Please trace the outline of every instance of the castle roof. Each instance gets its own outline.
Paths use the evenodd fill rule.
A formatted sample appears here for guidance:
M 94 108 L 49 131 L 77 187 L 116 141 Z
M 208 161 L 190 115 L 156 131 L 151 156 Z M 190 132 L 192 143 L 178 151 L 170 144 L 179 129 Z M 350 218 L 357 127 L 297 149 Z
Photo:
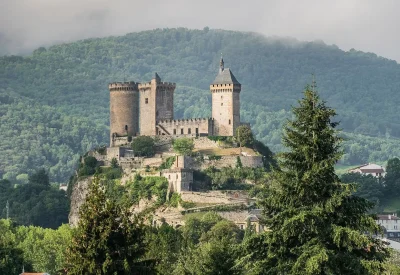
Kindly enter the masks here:
M 220 70 L 214 81 L 210 84 L 236 84 L 240 85 L 240 84 L 235 77 L 229 68 L 225 68 L 225 69 Z
M 153 78 L 154 79 L 156 79 L 156 82 L 161 82 L 161 78 L 160 77 L 157 73 L 156 71 Z

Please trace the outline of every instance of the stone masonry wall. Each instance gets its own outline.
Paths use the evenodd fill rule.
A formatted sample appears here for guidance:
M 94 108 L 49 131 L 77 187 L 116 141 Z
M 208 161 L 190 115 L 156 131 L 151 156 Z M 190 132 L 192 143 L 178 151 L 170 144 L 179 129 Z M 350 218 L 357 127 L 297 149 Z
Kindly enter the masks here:
M 200 135 L 208 135 L 212 133 L 212 125 L 213 121 L 211 119 L 203 118 L 195 118 L 191 119 L 187 119 L 167 120 L 162 120 L 158 121 L 158 135 L 184 136 L 192 137 Z

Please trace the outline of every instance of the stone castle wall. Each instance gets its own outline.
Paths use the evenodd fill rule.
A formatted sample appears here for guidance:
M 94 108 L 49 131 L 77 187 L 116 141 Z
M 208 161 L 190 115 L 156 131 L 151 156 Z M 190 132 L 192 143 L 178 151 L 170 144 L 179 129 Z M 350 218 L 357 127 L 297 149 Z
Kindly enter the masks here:
M 161 120 L 157 122 L 158 130 L 158 135 L 169 135 L 177 137 L 182 136 L 192 137 L 206 135 L 212 135 L 213 123 L 213 119 L 203 118 L 195 118 L 191 119 L 166 120 Z

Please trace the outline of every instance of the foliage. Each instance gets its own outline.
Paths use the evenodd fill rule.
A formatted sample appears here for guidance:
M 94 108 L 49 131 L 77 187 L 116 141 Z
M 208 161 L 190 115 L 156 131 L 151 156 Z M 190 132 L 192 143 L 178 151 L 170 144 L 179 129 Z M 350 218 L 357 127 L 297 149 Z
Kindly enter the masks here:
M 175 269 L 173 274 L 242 274 L 233 269 L 237 256 L 237 248 L 243 237 L 243 232 L 233 223 L 222 219 L 219 215 L 213 212 L 210 212 L 199 218 L 192 216 L 186 220 L 185 225 L 182 229 L 182 236 L 185 249 L 180 255 Z
M 236 140 L 239 142 L 241 148 L 242 147 L 248 147 L 252 145 L 254 140 L 252 131 L 251 130 L 250 126 L 244 125 L 240 125 L 242 126 L 237 127 L 235 135 Z
M 132 182 L 128 182 L 127 185 L 128 191 L 128 195 L 133 203 L 137 204 L 141 199 L 145 199 L 149 200 L 155 197 L 157 200 L 157 205 L 161 205 L 165 203 L 166 199 L 168 186 L 168 180 L 164 177 L 144 177 L 136 176 Z
M 46 184 L 46 177 L 42 175 L 42 176 L 31 181 L 33 183 L 23 184 L 19 184 L 14 188 L 12 183 L 7 184 L 0 183 L 1 192 L 0 193 L 1 217 L 6 218 L 6 209 L 2 207 L 6 206 L 7 200 L 9 203 L 9 217 L 11 218 L 17 223 L 21 225 L 33 225 L 48 228 L 56 228 L 68 221 L 69 205 L 70 203 L 64 191 L 58 189 L 58 187 L 54 187 Z
M 154 139 L 148 136 L 139 136 L 134 138 L 131 144 L 132 148 L 132 149 L 137 156 L 144 156 L 151 157 L 154 155 L 155 149 Z
M 23 255 L 23 251 L 19 248 L 17 248 L 17 242 L 16 238 L 15 229 L 11 221 L 12 220 L 7 220 L 1 219 L 0 222 L 0 274 L 19 274 L 24 264 L 28 269 L 30 268 L 26 266 L 29 265 L 29 261 L 24 261 Z
M 182 201 L 180 194 L 174 192 L 174 193 L 171 194 L 168 202 L 168 205 L 172 207 L 178 207 L 178 206 Z
M 158 227 L 151 227 L 146 233 L 145 243 L 147 251 L 145 257 L 148 259 L 153 259 L 156 263 L 155 268 L 156 274 L 172 274 L 173 268 L 176 263 L 180 253 L 181 253 L 182 241 L 182 237 L 181 232 L 176 230 L 171 226 L 165 223 Z
M 266 170 L 269 171 L 274 167 L 276 167 L 277 164 L 273 154 L 271 150 L 265 145 L 261 142 L 257 140 L 253 140 L 253 149 L 257 152 L 263 156 L 263 165 Z
M 89 176 L 94 174 L 96 170 L 97 164 L 98 166 L 97 160 L 95 157 L 91 156 L 86 156 L 80 164 L 79 166 L 78 173 L 79 176 Z
M 111 163 L 111 168 L 118 168 L 118 162 L 116 158 L 112 158 Z
M 207 138 L 213 141 L 221 141 L 226 142 L 224 141 L 229 141 L 229 138 L 231 137 L 225 136 L 207 136 Z
M 160 165 L 159 170 L 168 169 L 170 169 L 174 163 L 175 162 L 175 158 L 176 157 L 173 156 L 169 157 Z
M 29 176 L 28 181 L 31 184 L 36 184 L 48 186 L 50 185 L 49 178 L 48 174 L 46 172 L 44 168 L 40 169 L 31 175 Z
M 173 143 L 173 150 L 182 155 L 190 155 L 192 152 L 194 148 L 194 143 L 193 139 L 189 138 L 177 138 L 179 139 L 175 139 Z
M 273 172 L 261 203 L 264 209 L 264 221 L 271 230 L 256 238 L 256 242 L 250 242 L 249 245 L 256 244 L 246 250 L 254 249 L 253 256 L 249 258 L 248 274 L 379 274 L 383 272 L 389 252 L 382 241 L 364 233 L 366 232 L 375 233 L 381 231 L 374 219 L 365 213 L 372 208 L 372 203 L 351 194 L 354 189 L 351 185 L 342 184 L 334 171 L 334 165 L 341 158 L 340 144 L 341 140 L 335 128 L 338 124 L 330 119 L 335 115 L 335 111 L 321 102 L 317 93 L 308 86 L 298 107 L 293 108 L 295 119 L 288 122 L 284 129 L 283 143 L 289 150 L 281 154 L 279 161 L 280 168 Z
M 122 80 L 127 74 L 133 82 L 150 80 L 156 70 L 165 80 L 177 83 L 174 106 L 174 118 L 210 117 L 211 111 L 209 85 L 217 74 L 219 53 L 223 52 L 227 57 L 226 61 L 240 82 L 246 87 L 241 94 L 241 120 L 251 123 L 255 137 L 266 144 L 276 153 L 283 150 L 280 140 L 282 123 L 292 116 L 288 108 L 296 102 L 298 89 L 310 78 L 309 73 L 316 71 L 324 98 L 341 114 L 339 118 L 348 140 L 344 145 L 346 153 L 343 157 L 343 163 L 350 165 L 385 160 L 400 155 L 400 128 L 397 111 L 400 101 L 397 95 L 400 81 L 400 65 L 395 62 L 375 55 L 354 50 L 344 51 L 333 45 L 326 45 L 320 42 L 301 42 L 287 38 L 269 38 L 252 33 L 217 30 L 192 30 L 177 28 L 131 33 L 123 36 L 90 39 L 43 48 L 25 56 L 0 56 L 0 115 L 2 119 L 0 127 L 0 151 L 8 153 L 0 155 L 0 173 L 5 178 L 14 181 L 18 175 L 31 173 L 39 167 L 44 167 L 49 173 L 51 182 L 64 183 L 74 170 L 79 156 L 90 149 L 109 142 L 109 95 L 106 83 Z
M 32 271 L 42 272 L 46 272 L 50 274 L 57 274 L 64 267 L 65 259 L 65 252 L 72 239 L 72 231 L 69 225 L 65 224 L 55 230 L 51 229 L 46 229 L 39 227 L 30 226 L 28 227 L 22 226 L 18 227 L 16 231 L 17 247 L 23 251 L 24 261 L 32 264 Z M 24 270 L 29 271 L 26 266 Z
M 77 229 L 67 252 L 66 269 L 69 274 L 131 274 L 135 270 L 135 266 L 144 253 L 143 242 L 143 228 L 141 222 L 137 216 L 132 218 L 128 207 L 118 204 L 113 199 L 108 199 L 100 182 L 96 177 L 90 186 L 89 192 L 86 200 L 80 208 L 80 218 Z
M 386 189 L 385 191 L 385 195 L 390 198 L 395 197 L 397 197 L 400 193 L 400 159 L 398 158 L 394 158 L 387 161 L 386 174 L 384 181 Z
M 380 205 L 385 203 L 386 199 L 384 195 L 384 186 L 382 183 L 382 179 L 373 177 L 372 175 L 365 175 L 358 173 L 349 173 L 341 175 L 341 181 L 344 183 L 357 184 L 356 192 L 354 192 L 354 195 L 364 198 L 370 201 L 375 203 L 376 209 Z
M 255 183 L 256 183 L 264 177 L 265 173 L 263 169 L 264 168 L 235 167 L 237 168 L 228 167 L 224 167 L 220 169 L 214 167 L 210 167 L 202 171 L 195 171 L 193 175 L 194 179 L 194 184 L 193 188 L 197 190 L 200 189 L 226 190 L 243 189 L 249 189 L 249 185 L 246 183 L 246 179 Z

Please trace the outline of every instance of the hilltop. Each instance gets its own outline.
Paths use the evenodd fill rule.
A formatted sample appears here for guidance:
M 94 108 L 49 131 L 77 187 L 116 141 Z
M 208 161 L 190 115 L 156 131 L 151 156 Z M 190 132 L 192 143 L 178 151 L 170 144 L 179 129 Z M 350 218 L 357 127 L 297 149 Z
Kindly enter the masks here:
M 5 177 L 26 180 L 28 172 L 43 166 L 49 169 L 52 181 L 64 182 L 74 169 L 79 155 L 100 144 L 108 144 L 109 104 L 108 82 L 121 80 L 150 80 L 155 70 L 165 79 L 177 83 L 174 109 L 176 118 L 210 117 L 210 93 L 207 88 L 214 78 L 221 51 L 242 85 L 241 104 L 241 115 L 244 121 L 251 123 L 256 136 L 274 151 L 282 150 L 280 143 L 280 126 L 290 114 L 290 106 L 295 104 L 304 86 L 311 81 L 311 74 L 315 73 L 319 92 L 330 106 L 336 109 L 347 139 L 343 164 L 357 164 L 372 161 L 384 161 L 393 156 L 400 155 L 399 137 L 400 133 L 397 110 L 399 103 L 400 65 L 393 61 L 372 54 L 351 50 L 346 52 L 333 45 L 326 45 L 321 42 L 303 42 L 286 38 L 270 38 L 253 33 L 218 30 L 191 30 L 181 29 L 162 29 L 128 34 L 124 36 L 82 40 L 78 42 L 37 49 L 29 56 L 0 56 L 0 113 L 2 117 L 0 151 L 5 152 L 0 158 L 0 171 Z

